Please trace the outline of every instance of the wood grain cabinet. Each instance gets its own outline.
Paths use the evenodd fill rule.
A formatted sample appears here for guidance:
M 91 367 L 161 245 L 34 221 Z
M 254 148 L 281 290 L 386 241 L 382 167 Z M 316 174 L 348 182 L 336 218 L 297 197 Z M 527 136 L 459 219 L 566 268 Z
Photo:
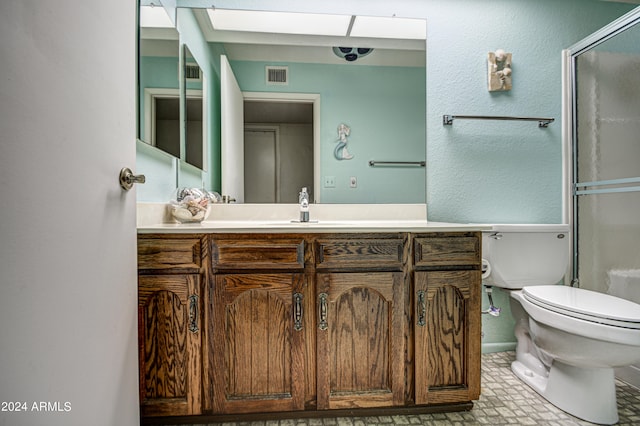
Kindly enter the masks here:
M 304 272 L 304 240 L 299 237 L 259 237 L 213 236 L 211 240 L 214 276 L 213 285 L 212 346 L 214 370 L 212 384 L 214 413 L 247 413 L 304 410 L 305 395 L 304 334 L 303 308 L 304 300 L 308 295 L 308 285 Z
M 315 241 L 316 254 L 317 356 L 317 409 L 347 409 L 363 407 L 385 407 L 404 404 L 404 329 L 403 325 L 404 309 L 403 303 L 406 284 L 403 272 L 407 262 L 406 235 L 355 234 L 320 238 Z
M 404 285 L 401 272 L 347 273 L 319 273 L 317 279 L 318 329 L 317 333 L 318 409 L 329 409 L 371 407 L 380 407 L 404 404 L 404 370 L 403 365 L 404 349 L 402 319 L 403 315 L 403 295 Z
M 210 418 L 278 412 L 287 413 L 304 410 L 337 410 L 346 414 L 355 409 L 392 410 L 396 407 L 420 410 L 470 409 L 480 390 L 480 233 L 468 232 L 410 234 L 402 233 L 267 234 L 140 235 L 139 240 L 140 395 L 142 417 L 207 414 Z
M 200 238 L 164 238 L 140 238 L 138 244 L 138 263 L 139 267 L 138 294 L 139 379 L 141 416 L 192 415 L 201 413 L 201 390 L 203 327 L 202 293 L 204 254 Z
M 437 404 L 469 401 L 477 399 L 480 393 L 480 344 L 481 324 L 480 300 L 481 280 L 480 235 L 472 233 L 421 235 L 414 239 L 415 281 L 414 285 L 415 355 L 415 404 Z

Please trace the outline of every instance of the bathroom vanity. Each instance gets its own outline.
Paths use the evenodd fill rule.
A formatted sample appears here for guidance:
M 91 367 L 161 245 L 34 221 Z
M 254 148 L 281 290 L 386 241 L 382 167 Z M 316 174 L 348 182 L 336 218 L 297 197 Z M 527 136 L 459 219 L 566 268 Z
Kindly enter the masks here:
M 190 226 L 168 225 L 140 228 L 138 239 L 139 285 L 139 345 L 141 413 L 144 422 L 153 423 L 160 416 L 198 416 L 219 420 L 271 416 L 338 415 L 365 415 L 375 413 L 449 411 L 470 409 L 480 393 L 481 234 L 476 226 L 422 223 L 401 220 L 392 222 L 293 224 L 267 224 L 241 221 Z

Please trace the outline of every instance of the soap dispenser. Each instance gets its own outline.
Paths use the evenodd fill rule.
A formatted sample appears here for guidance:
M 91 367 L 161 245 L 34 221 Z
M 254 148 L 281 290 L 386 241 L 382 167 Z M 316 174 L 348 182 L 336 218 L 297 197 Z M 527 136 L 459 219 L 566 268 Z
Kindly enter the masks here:
M 300 216 L 300 222 L 309 222 L 309 195 L 306 187 L 303 187 L 299 194 Z

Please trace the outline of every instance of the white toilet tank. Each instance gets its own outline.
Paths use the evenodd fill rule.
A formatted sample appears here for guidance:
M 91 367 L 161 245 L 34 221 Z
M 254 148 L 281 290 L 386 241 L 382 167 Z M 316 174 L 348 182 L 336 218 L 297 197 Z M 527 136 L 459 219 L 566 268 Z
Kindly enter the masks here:
M 509 289 L 519 289 L 527 286 L 557 284 L 563 277 L 567 271 L 569 263 L 570 251 L 569 225 L 549 224 L 506 224 L 493 226 L 491 231 L 483 231 L 482 247 L 483 257 L 488 263 L 489 274 L 483 274 L 484 284 Z

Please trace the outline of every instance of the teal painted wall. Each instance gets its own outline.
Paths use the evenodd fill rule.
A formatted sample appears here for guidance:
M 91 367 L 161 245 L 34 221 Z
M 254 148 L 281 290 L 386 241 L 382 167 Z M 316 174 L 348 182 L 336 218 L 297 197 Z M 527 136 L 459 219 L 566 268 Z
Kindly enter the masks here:
M 148 177 L 145 185 L 136 186 L 137 201 L 167 201 L 176 187 L 177 174 L 175 158 L 168 154 L 138 140 L 136 158 L 136 170 Z M 176 49 L 176 57 L 140 57 L 139 94 L 139 118 L 144 116 L 145 106 L 144 88 L 169 88 L 178 90 L 178 52 Z M 147 140 L 144 123 L 140 118 L 140 140 Z
M 426 198 L 430 220 L 465 222 L 529 222 L 534 223 L 562 221 L 561 168 L 561 51 L 632 9 L 631 4 L 588 0 L 459 0 L 454 2 L 449 0 L 375 0 L 359 1 L 329 0 L 218 0 L 215 7 L 303 12 L 415 17 L 427 19 L 427 46 L 426 125 L 427 179 Z M 513 91 L 491 94 L 486 87 L 486 55 L 500 47 L 513 54 Z M 498 318 L 483 316 L 483 349 L 504 348 L 514 341 L 506 294 L 496 290 L 493 297 L 506 313 Z M 539 129 L 535 123 L 516 123 L 461 121 L 448 128 L 442 125 L 442 114 L 456 114 L 548 116 L 558 120 L 547 129 Z M 178 1 L 178 5 L 208 7 L 210 1 Z
M 425 139 L 425 69 L 420 67 L 401 67 L 369 66 L 354 64 L 334 65 L 303 63 L 270 63 L 247 61 L 232 61 L 231 65 L 241 90 L 252 92 L 283 92 L 312 93 L 320 95 L 320 116 L 321 176 L 335 176 L 335 188 L 320 188 L 321 202 L 326 203 L 425 203 L 425 168 L 373 168 L 368 165 L 369 160 L 387 161 L 396 160 L 409 161 L 424 160 L 426 152 Z M 290 83 L 286 86 L 268 86 L 265 82 L 265 65 L 283 65 L 289 67 Z M 347 147 L 354 158 L 347 160 L 338 160 L 333 156 L 338 138 L 337 128 L 340 123 L 346 123 L 351 129 Z M 349 176 L 356 176 L 358 180 L 357 188 L 349 188 Z
M 176 57 L 154 57 L 146 56 L 140 58 L 139 95 L 139 101 L 140 116 L 143 117 L 146 108 L 144 92 L 146 88 L 169 88 L 178 90 L 178 53 L 176 50 Z M 147 140 L 144 127 L 141 122 L 140 137 L 143 140 Z

